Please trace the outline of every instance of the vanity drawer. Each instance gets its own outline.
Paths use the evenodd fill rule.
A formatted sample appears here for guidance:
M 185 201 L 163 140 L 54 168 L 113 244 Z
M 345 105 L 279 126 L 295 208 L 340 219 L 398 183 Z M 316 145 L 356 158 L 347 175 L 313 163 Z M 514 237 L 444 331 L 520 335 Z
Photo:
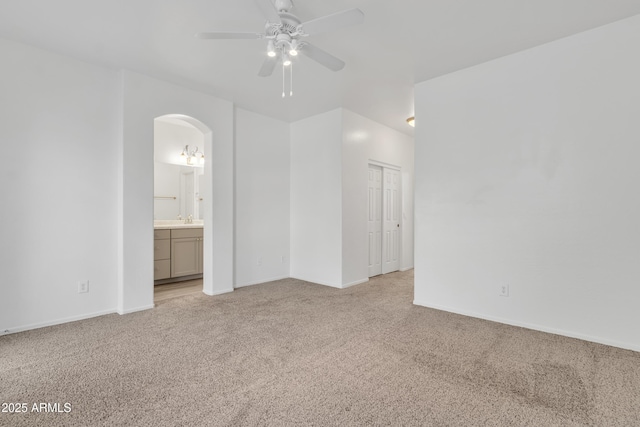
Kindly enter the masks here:
M 203 228 L 185 228 L 181 229 L 171 229 L 171 239 L 182 238 L 197 238 L 203 236 Z
M 171 255 L 171 244 L 169 238 L 165 240 L 154 240 L 154 260 L 160 260 L 169 259 Z M 165 230 L 168 231 L 170 230 Z
M 154 231 L 154 238 L 155 240 L 164 239 L 169 239 L 171 234 L 171 230 L 169 229 L 157 229 L 155 230 Z
M 170 277 L 170 269 L 171 259 L 165 259 L 163 260 L 158 260 L 154 262 L 154 280 L 166 279 Z

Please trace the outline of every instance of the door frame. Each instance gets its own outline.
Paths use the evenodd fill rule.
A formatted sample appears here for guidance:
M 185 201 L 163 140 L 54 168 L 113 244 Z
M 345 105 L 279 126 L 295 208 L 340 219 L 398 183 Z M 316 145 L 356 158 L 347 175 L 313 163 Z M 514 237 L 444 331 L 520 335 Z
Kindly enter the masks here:
M 368 174 L 367 199 L 367 274 L 369 278 L 377 276 L 382 274 L 382 258 L 383 216 L 383 181 L 384 167 L 369 163 L 367 167 Z M 375 177 L 378 173 L 380 177 L 380 190 L 377 199 L 372 201 L 371 182 L 371 172 L 374 171 L 374 188 L 378 186 L 375 182 Z M 374 211 L 373 228 L 372 225 L 372 206 Z M 371 242 L 373 232 L 374 243 Z

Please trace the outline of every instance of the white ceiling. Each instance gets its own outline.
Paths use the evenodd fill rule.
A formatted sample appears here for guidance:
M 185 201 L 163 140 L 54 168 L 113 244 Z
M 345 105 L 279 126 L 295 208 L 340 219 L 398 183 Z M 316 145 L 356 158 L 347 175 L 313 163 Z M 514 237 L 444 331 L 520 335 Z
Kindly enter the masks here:
M 0 36 L 107 66 L 122 67 L 209 93 L 233 101 L 240 107 L 287 121 L 293 121 L 342 106 L 407 134 L 413 133 L 404 120 L 413 113 L 413 84 L 640 13 L 640 0 L 294 0 L 294 11 L 303 21 L 357 6 L 366 14 L 364 24 L 337 32 L 310 37 L 308 41 L 344 60 L 348 64 L 341 72 L 332 72 L 305 57 L 298 57 L 294 65 L 294 97 L 281 99 L 282 76 L 278 69 L 268 79 L 256 76 L 265 56 L 265 42 L 260 40 L 198 40 L 193 33 L 208 31 L 236 31 L 261 32 L 265 21 L 252 0 L 22 0 L 0 2 Z

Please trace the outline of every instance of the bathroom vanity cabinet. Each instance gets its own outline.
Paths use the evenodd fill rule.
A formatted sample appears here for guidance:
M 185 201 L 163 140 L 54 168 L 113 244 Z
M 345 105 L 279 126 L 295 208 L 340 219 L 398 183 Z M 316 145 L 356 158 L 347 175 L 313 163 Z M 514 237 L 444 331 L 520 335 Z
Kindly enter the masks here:
M 154 229 L 154 280 L 160 280 L 172 278 L 178 278 L 186 276 L 199 275 L 203 273 L 203 228 L 174 228 L 170 229 Z
M 170 236 L 171 230 L 154 230 L 154 280 L 166 279 L 171 277 L 171 247 Z
M 202 274 L 203 270 L 203 228 L 188 228 L 184 229 L 171 229 L 171 277 L 179 277 L 198 274 Z

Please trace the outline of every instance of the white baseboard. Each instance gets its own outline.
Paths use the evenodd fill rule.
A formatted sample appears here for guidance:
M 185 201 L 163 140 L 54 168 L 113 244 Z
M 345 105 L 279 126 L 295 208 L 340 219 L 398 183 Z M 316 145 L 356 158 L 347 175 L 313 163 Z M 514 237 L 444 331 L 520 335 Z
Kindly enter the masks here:
M 8 328 L 4 328 L 0 331 L 0 335 L 6 335 L 51 326 L 82 320 L 105 315 L 112 314 L 116 313 L 116 310 L 104 310 L 106 311 L 101 311 L 77 316 L 73 316 L 46 322 L 36 323 Z
M 236 290 L 238 288 L 256 285 L 270 282 L 280 280 L 287 279 L 289 278 L 288 274 L 287 276 L 280 276 L 272 278 L 269 278 L 263 279 L 259 281 L 236 284 L 235 286 Z
M 215 291 L 211 293 L 208 292 L 203 290 L 203 293 L 209 296 L 214 296 L 229 293 L 234 291 L 234 289 L 233 288 L 229 288 L 224 290 L 219 291 Z
M 316 280 L 310 279 L 301 278 L 292 276 L 291 278 L 294 279 L 303 281 L 311 283 L 317 284 L 334 288 L 341 289 L 343 285 L 337 285 L 324 282 Z
M 588 335 L 560 329 L 548 327 L 530 323 L 517 321 L 463 310 L 454 309 L 449 307 L 431 304 L 418 300 L 414 300 L 413 304 L 420 306 L 467 316 L 524 328 L 582 340 L 615 347 L 640 352 L 640 344 L 621 342 L 600 337 Z
M 366 279 L 361 279 L 350 283 L 344 284 L 342 286 L 343 289 L 360 284 L 365 283 L 369 281 L 369 278 L 364 278 Z
M 126 310 L 122 310 L 118 309 L 116 312 L 121 315 L 123 315 L 146 310 L 155 308 L 155 304 L 150 304 L 152 305 L 138 306 L 140 307 L 131 308 Z
M 404 272 L 407 271 L 414 269 L 414 267 L 412 266 L 408 267 L 402 268 L 398 271 Z
M 305 279 L 296 277 L 290 277 L 297 280 L 307 281 L 305 282 L 307 282 L 339 289 L 343 289 L 363 283 L 368 282 L 369 278 L 362 279 L 352 282 L 345 284 L 335 285 L 337 284 L 332 284 L 321 281 L 309 279 Z

